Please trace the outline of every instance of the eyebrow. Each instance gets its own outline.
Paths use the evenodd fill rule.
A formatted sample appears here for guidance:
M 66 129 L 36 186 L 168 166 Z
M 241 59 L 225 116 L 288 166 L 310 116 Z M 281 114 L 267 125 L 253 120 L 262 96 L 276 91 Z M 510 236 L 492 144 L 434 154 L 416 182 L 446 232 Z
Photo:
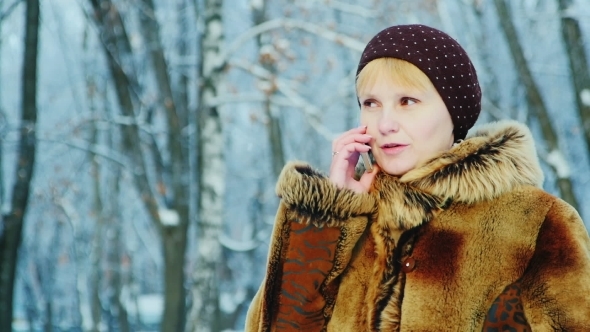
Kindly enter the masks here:
M 359 99 L 378 99 L 376 95 L 369 93 L 371 94 L 359 94 Z

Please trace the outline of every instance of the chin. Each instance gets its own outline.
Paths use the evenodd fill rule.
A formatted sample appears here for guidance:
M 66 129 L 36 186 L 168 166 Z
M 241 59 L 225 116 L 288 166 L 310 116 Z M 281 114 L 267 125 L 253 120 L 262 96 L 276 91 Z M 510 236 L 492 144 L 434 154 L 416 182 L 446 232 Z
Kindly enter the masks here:
M 380 163 L 380 167 L 382 171 L 390 175 L 396 176 L 400 177 L 414 168 L 409 165 L 386 165 L 388 164 L 381 166 L 381 164 Z

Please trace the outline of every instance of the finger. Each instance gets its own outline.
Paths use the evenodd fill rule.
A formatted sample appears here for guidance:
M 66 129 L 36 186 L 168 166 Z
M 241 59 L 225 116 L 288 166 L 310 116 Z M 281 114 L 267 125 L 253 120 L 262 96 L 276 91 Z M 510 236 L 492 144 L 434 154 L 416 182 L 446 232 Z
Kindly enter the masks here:
M 335 149 L 335 144 L 340 141 L 344 138 L 351 135 L 360 134 L 365 134 L 366 132 L 366 126 L 361 126 L 349 130 L 341 134 L 333 140 L 333 145 L 332 143 L 333 151 L 337 151 Z
M 330 169 L 330 173 L 334 175 L 338 178 L 346 179 L 347 176 L 354 175 L 354 171 L 360 155 L 360 153 L 370 151 L 370 147 L 364 144 L 355 142 L 346 145 L 339 151 L 333 155 L 332 162 Z
M 334 152 L 338 152 L 344 149 L 344 147 L 350 144 L 358 143 L 367 144 L 371 142 L 372 138 L 373 137 L 367 134 L 360 134 L 356 133 L 358 134 L 350 134 L 343 136 L 340 138 L 334 141 L 333 146 L 333 150 Z
M 358 156 L 359 158 L 360 153 L 367 152 L 371 150 L 370 146 L 362 143 L 356 142 L 352 142 L 343 146 L 334 156 L 335 159 L 344 160 L 352 160 L 351 157 L 358 161 Z

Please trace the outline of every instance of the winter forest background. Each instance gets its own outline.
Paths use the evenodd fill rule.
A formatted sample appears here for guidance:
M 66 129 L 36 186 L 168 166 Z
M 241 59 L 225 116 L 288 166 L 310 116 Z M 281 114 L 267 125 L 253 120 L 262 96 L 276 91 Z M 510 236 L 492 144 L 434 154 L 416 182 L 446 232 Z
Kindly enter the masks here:
M 283 163 L 292 159 L 306 160 L 326 173 L 330 162 L 332 137 L 358 124 L 358 107 L 354 93 L 354 73 L 363 46 L 378 31 L 393 24 L 422 23 L 442 29 L 460 41 L 474 61 L 484 92 L 484 108 L 478 124 L 511 117 L 527 123 L 533 130 L 546 174 L 545 189 L 575 205 L 590 227 L 590 163 L 590 2 L 586 0 L 220 0 L 0 0 L 0 200 L 2 216 L 0 227 L 0 331 L 46 331 L 241 331 L 248 304 L 263 278 L 269 239 L 278 202 L 273 189 Z

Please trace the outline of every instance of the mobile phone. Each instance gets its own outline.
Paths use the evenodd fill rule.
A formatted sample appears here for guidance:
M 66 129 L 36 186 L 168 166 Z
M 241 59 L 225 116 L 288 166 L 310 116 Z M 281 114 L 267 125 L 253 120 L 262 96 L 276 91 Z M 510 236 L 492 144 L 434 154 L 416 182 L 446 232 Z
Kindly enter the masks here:
M 361 154 L 365 168 L 368 173 L 371 173 L 373 170 L 373 168 L 370 157 L 368 152 L 363 152 Z

